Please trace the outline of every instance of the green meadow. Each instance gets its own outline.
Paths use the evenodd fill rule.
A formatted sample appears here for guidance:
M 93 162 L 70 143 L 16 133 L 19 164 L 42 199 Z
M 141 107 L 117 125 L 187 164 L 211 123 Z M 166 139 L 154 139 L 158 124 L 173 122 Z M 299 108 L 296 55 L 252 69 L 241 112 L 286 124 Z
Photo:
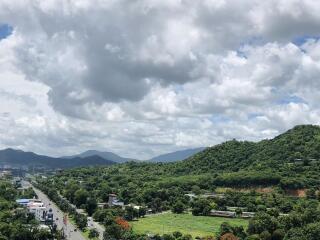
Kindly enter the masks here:
M 190 214 L 184 214 L 162 213 L 163 214 L 150 215 L 140 219 L 136 221 L 131 222 L 132 227 L 134 232 L 139 233 L 162 234 L 167 233 L 171 233 L 175 231 L 178 231 L 184 234 L 189 234 L 195 237 L 199 236 L 200 237 L 211 235 L 215 235 L 219 230 L 221 223 L 226 222 L 236 226 L 242 226 L 247 227 L 248 221 L 243 219 L 233 218 L 212 217 L 206 216 L 194 216 Z

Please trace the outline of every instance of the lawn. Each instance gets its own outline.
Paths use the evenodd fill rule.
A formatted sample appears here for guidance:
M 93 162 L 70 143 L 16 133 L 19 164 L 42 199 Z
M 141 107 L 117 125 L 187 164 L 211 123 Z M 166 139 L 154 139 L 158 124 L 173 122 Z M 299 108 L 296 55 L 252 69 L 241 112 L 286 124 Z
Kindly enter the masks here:
M 150 215 L 140 219 L 131 223 L 134 232 L 139 233 L 148 233 L 157 234 L 171 233 L 175 231 L 179 231 L 185 234 L 190 234 L 194 237 L 198 236 L 202 237 L 204 236 L 213 235 L 218 232 L 220 226 L 222 222 L 227 222 L 233 225 L 246 227 L 249 221 L 242 219 L 237 219 L 217 217 L 198 216 L 194 216 L 190 214 L 182 214 L 164 213 L 162 214 Z

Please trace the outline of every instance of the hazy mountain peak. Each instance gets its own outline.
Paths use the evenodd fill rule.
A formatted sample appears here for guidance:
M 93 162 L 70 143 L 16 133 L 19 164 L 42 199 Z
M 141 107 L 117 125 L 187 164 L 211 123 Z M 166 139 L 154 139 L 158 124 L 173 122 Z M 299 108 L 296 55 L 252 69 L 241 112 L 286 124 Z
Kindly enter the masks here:
M 7 148 L 9 149 L 0 150 L 0 166 L 3 166 L 13 168 L 44 168 L 49 169 L 78 167 L 85 166 L 104 165 L 108 165 L 115 164 L 115 162 L 101 157 L 96 155 L 92 155 L 87 157 L 79 158 L 81 157 L 73 157 L 68 159 L 51 157 L 43 155 L 39 155 L 32 152 L 25 152 L 21 150 L 16 150 L 11 148 Z
M 69 158 L 78 157 L 82 158 L 89 157 L 95 155 L 99 156 L 102 158 L 110 160 L 114 162 L 121 163 L 127 162 L 130 161 L 134 161 L 135 159 L 128 158 L 122 157 L 112 152 L 106 151 L 90 150 L 88 150 L 86 151 L 76 155 L 71 156 L 67 156 L 63 158 Z
M 163 154 L 160 155 L 152 158 L 148 161 L 155 162 L 169 162 L 180 161 L 188 158 L 199 152 L 203 151 L 206 148 L 204 147 L 199 147 L 201 148 L 196 148 L 181 150 L 169 153 Z

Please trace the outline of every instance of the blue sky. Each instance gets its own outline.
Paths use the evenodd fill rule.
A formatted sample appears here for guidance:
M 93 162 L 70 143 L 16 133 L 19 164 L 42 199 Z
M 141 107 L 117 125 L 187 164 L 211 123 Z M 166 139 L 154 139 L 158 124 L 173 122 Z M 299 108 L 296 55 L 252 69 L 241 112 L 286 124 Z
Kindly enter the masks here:
M 256 1 L 252 0 L 227 0 L 221 1 L 141 0 L 105 1 L 79 0 L 59 1 L 42 1 L 33 5 L 34 0 L 15 1 L 5 0 L 0 3 L 0 134 L 0 149 L 10 147 L 52 155 L 70 155 L 90 149 L 115 152 L 121 155 L 141 159 L 176 150 L 213 145 L 232 138 L 256 140 L 272 137 L 298 124 L 320 124 L 320 77 L 320 1 L 304 0 L 287 1 L 283 0 Z
M 312 36 L 313 35 L 305 35 L 297 37 L 292 41 L 295 45 L 299 46 L 303 45 L 307 40 L 312 39 L 319 40 L 320 38 L 320 36 L 316 35 Z
M 13 29 L 10 25 L 6 24 L 0 24 L 0 40 L 3 39 L 7 38 L 12 33 Z

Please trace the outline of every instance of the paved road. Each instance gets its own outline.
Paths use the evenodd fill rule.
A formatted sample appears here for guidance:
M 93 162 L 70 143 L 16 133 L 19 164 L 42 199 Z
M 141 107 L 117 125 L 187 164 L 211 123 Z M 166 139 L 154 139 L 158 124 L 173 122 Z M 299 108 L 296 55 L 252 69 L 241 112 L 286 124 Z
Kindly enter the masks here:
M 103 235 L 105 230 L 104 226 L 103 226 L 100 224 L 92 220 L 94 219 L 90 218 L 89 217 L 88 222 L 89 228 L 95 228 L 99 233 L 99 239 L 102 240 L 103 240 Z
M 58 229 L 64 229 L 65 235 L 66 235 L 68 240 L 86 240 L 81 234 L 79 231 L 81 230 L 79 230 L 75 232 L 76 227 L 68 221 L 66 225 L 64 225 L 63 220 L 63 212 L 47 197 L 44 193 L 37 189 L 33 187 L 33 188 L 39 199 L 43 202 L 45 206 L 49 209 L 51 208 L 53 211 L 54 218 L 56 223 L 58 227 Z M 55 219 L 58 218 L 58 220 Z
M 104 226 L 99 223 L 94 221 L 92 217 L 90 217 L 86 220 L 88 220 L 88 228 L 90 229 L 95 228 L 99 233 L 99 239 L 102 240 L 103 240 L 103 235 L 105 230 Z M 69 204 L 75 208 L 77 212 L 83 214 L 87 215 L 85 211 L 82 209 L 78 209 L 76 206 L 69 202 Z

